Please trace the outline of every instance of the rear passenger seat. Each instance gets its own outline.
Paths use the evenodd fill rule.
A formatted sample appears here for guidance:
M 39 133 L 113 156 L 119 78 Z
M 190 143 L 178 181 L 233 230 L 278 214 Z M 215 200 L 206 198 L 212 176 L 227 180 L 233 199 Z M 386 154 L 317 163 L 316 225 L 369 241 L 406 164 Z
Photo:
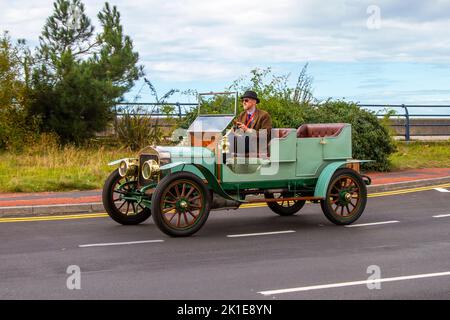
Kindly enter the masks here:
M 329 124 L 305 124 L 297 129 L 297 138 L 306 138 L 327 137 L 334 137 L 338 136 L 346 125 L 345 123 L 333 123 Z
M 272 129 L 272 138 L 277 138 L 281 139 L 286 137 L 288 136 L 290 132 L 294 131 L 296 129 L 288 128 L 275 128 L 277 129 Z

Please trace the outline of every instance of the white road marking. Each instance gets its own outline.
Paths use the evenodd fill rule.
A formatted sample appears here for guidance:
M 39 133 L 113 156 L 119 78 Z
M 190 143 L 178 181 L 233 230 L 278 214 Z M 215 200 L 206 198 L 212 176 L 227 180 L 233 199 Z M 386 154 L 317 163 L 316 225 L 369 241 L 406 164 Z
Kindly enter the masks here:
M 448 192 L 446 193 L 450 192 L 449 190 L 442 188 L 434 188 L 434 190 L 441 192 Z
M 437 215 L 433 216 L 433 218 L 437 218 L 450 217 L 450 214 L 443 214 L 441 215 Z
M 148 240 L 144 241 L 136 241 L 128 242 L 110 243 L 105 243 L 91 244 L 79 245 L 79 248 L 94 247 L 112 246 L 129 245 L 137 244 L 152 243 L 157 243 L 164 242 L 164 240 Z
M 435 277 L 450 276 L 450 272 L 441 272 L 439 273 L 433 273 L 404 276 L 398 277 L 386 278 L 367 280 L 348 282 L 320 285 L 293 288 L 272 290 L 257 292 L 263 295 L 274 295 L 278 294 L 287 293 L 307 291 L 325 289 L 342 287 L 362 285 L 372 284 L 386 282 L 400 281 Z
M 281 234 L 290 233 L 294 233 L 297 231 L 291 230 L 288 230 L 284 231 L 269 232 L 259 233 L 243 234 L 227 235 L 227 237 L 231 238 L 242 237 L 259 236 L 268 235 Z
M 378 225 L 387 224 L 398 223 L 401 221 L 394 220 L 392 221 L 388 221 L 380 222 L 370 223 L 362 224 L 346 225 L 345 227 L 351 228 L 354 227 L 358 227 L 369 226 Z

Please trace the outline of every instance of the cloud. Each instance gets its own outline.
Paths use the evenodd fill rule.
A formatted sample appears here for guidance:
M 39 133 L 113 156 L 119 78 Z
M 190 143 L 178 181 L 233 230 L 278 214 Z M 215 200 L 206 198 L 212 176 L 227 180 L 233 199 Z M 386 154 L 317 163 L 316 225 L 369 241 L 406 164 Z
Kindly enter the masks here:
M 174 78 L 184 77 L 187 82 L 197 77 L 180 71 L 178 62 L 182 60 L 185 68 L 196 69 L 200 63 L 222 65 L 217 74 L 209 73 L 205 75 L 214 77 L 223 74 L 223 70 L 231 65 L 238 69 L 251 65 L 271 65 L 283 63 L 303 63 L 307 61 L 335 62 L 388 61 L 450 63 L 450 57 L 447 53 L 450 48 L 449 36 L 450 20 L 435 5 L 440 5 L 440 1 L 432 1 L 425 4 L 419 1 L 406 5 L 384 1 L 379 2 L 382 22 L 380 30 L 369 30 L 366 24 L 368 17 L 366 9 L 373 1 L 339 1 L 319 5 L 316 1 L 249 1 L 243 4 L 239 1 L 213 2 L 183 1 L 172 1 L 168 4 L 149 3 L 148 7 L 153 9 L 134 17 L 135 21 L 141 21 L 146 14 L 149 27 L 137 32 L 136 43 L 142 51 L 146 63 L 149 67 L 156 60 L 164 61 L 174 68 L 164 70 L 173 74 Z M 136 8 L 141 5 L 139 1 L 134 2 Z
M 395 84 L 399 83 L 399 81 L 397 80 L 391 80 L 383 78 L 369 78 L 361 81 L 361 84 L 356 88 L 363 89 L 371 89 L 376 88 L 389 87 Z
M 148 73 L 165 81 L 206 81 L 242 75 L 242 70 L 258 66 L 270 66 L 286 64 L 302 64 L 306 62 L 358 62 L 407 62 L 444 64 L 450 62 L 450 19 L 449 15 L 450 1 L 434 0 L 391 1 L 385 0 L 344 0 L 321 2 L 310 0 L 252 0 L 243 2 L 239 0 L 204 1 L 196 0 L 117 0 L 112 3 L 118 5 L 126 31 L 132 38 Z M 46 18 L 52 11 L 52 1 L 12 0 L 0 0 L 3 9 L 0 13 L 1 29 L 10 29 L 12 37 L 25 38 L 36 44 Z M 381 20 L 380 29 L 369 30 L 366 22 L 370 17 L 366 8 L 374 4 L 380 8 Z M 97 0 L 84 0 L 87 10 L 94 23 L 104 1 Z
M 229 66 L 222 63 L 208 62 L 203 62 L 187 61 L 189 62 L 180 61 L 178 62 L 159 62 L 151 63 L 147 68 L 151 74 L 158 73 L 160 78 L 164 80 L 183 81 L 192 78 L 204 78 L 214 80 L 232 77 L 235 75 L 240 73 L 239 69 L 234 65 Z
M 449 105 L 450 90 L 433 89 L 425 90 L 399 90 L 381 86 L 377 87 L 382 90 L 365 91 L 364 93 L 360 93 L 348 96 L 345 97 L 351 101 L 359 101 L 365 104 L 378 104 L 399 105 L 403 104 L 408 105 Z M 450 108 L 434 108 L 430 107 L 428 108 L 411 108 L 410 113 L 450 114 Z

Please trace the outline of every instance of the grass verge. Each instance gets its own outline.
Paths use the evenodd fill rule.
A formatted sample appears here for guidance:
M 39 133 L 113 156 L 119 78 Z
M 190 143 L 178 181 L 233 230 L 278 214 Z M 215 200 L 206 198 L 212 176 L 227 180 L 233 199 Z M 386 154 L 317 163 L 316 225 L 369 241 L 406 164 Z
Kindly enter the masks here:
M 390 156 L 390 160 L 392 164 L 392 170 L 399 170 L 423 168 L 450 168 L 450 141 L 432 142 L 417 141 L 408 143 L 402 142 L 398 142 L 397 147 L 398 151 Z
M 0 192 L 32 192 L 86 190 L 101 189 L 105 180 L 113 168 L 106 166 L 108 162 L 126 157 L 133 157 L 137 153 L 126 151 L 120 151 L 116 149 L 104 147 L 96 148 L 79 148 L 72 146 L 61 148 L 56 143 L 44 141 L 20 154 L 16 154 L 4 152 L 0 154 Z M 438 167 L 450 168 L 450 141 L 448 142 L 416 142 L 408 143 L 398 142 L 398 151 L 391 155 L 392 169 L 397 170 Z
M 135 156 L 133 152 L 120 151 L 104 148 L 79 148 L 72 146 L 68 146 L 61 148 L 50 145 L 44 147 L 34 148 L 20 154 L 4 153 L 0 154 L 0 192 L 32 192 L 55 191 L 87 190 L 98 189 L 102 188 L 103 183 L 112 170 L 107 164 L 112 161 L 126 157 Z

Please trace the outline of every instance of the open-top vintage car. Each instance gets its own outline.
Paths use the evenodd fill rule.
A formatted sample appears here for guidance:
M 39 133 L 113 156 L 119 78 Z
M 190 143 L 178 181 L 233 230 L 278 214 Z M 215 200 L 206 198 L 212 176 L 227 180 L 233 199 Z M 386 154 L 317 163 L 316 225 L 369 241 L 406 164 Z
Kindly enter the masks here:
M 351 125 L 343 123 L 323 124 L 303 124 L 297 129 L 273 129 L 268 142 L 259 136 L 254 142 L 258 143 L 257 153 L 250 145 L 247 135 L 233 127 L 233 121 L 236 116 L 238 98 L 237 93 L 211 93 L 199 95 L 198 116 L 187 131 L 187 135 L 178 146 L 152 146 L 142 149 L 136 158 L 116 160 L 109 165 L 119 165 L 106 180 L 103 191 L 103 204 L 110 217 L 120 224 L 133 225 L 141 223 L 152 215 L 155 223 L 161 231 L 171 236 L 190 236 L 199 230 L 205 223 L 212 209 L 236 209 L 246 203 L 265 202 L 274 213 L 283 216 L 293 215 L 301 210 L 306 201 L 320 204 L 323 212 L 330 221 L 338 225 L 351 224 L 359 218 L 365 209 L 367 198 L 366 185 L 370 185 L 370 178 L 359 173 L 360 164 L 369 160 L 352 160 L 352 142 Z M 222 112 L 201 107 L 206 94 L 216 98 L 233 94 L 234 110 Z

